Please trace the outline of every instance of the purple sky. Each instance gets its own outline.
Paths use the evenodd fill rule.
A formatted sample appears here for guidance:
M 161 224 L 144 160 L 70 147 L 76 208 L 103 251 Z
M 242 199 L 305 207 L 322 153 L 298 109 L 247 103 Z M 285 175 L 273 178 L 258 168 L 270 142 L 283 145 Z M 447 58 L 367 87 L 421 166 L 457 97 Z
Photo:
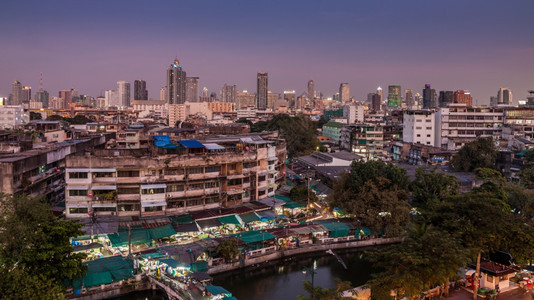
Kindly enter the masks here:
M 350 82 L 352 96 L 362 100 L 380 84 L 386 91 L 387 85 L 394 84 L 420 92 L 426 82 L 437 90 L 470 89 L 477 104 L 487 104 L 500 87 L 512 88 L 515 101 L 526 98 L 527 89 L 534 89 L 534 0 L 515 0 L 499 1 L 481 0 L 413 1 L 409 0 L 257 1 L 216 0 L 212 1 L 40 1 L 0 0 L 0 96 L 7 96 L 11 91 L 11 84 L 15 78 L 37 91 L 40 71 L 44 73 L 44 88 L 56 97 L 59 89 L 77 88 L 80 93 L 97 96 L 107 89 L 113 89 L 118 81 L 146 80 L 150 98 L 159 99 L 159 89 L 165 85 L 165 71 L 176 55 L 189 76 L 200 76 L 200 85 L 218 93 L 224 83 L 236 84 L 239 89 L 256 90 L 256 72 L 269 72 L 269 87 L 274 93 L 293 88 L 299 93 L 303 92 L 309 79 L 314 78 L 316 89 L 329 96 L 336 92 L 341 82 Z

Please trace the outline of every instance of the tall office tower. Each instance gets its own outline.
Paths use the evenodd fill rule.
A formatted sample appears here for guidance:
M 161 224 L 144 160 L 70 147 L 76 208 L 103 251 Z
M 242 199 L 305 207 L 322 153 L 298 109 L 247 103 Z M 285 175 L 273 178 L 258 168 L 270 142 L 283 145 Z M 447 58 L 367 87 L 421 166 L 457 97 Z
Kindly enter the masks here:
M 166 95 L 167 87 L 165 86 L 161 88 L 160 91 L 160 100 L 164 100 L 166 99 Z
M 12 99 L 10 103 L 12 105 L 20 105 L 22 102 L 22 85 L 20 81 L 17 80 L 16 79 L 12 85 Z
M 267 107 L 268 109 L 272 109 L 274 112 L 275 106 L 275 102 L 279 100 L 280 96 L 278 93 L 273 93 L 270 91 L 268 91 L 267 102 Z
M 146 89 L 146 81 L 144 80 L 135 80 L 134 83 L 134 100 L 148 100 L 148 92 Z
M 45 90 L 41 90 L 37 92 L 35 96 L 35 101 L 38 102 L 42 103 L 42 107 L 44 108 L 48 108 L 49 106 L 49 93 Z
M 425 88 L 423 90 L 423 108 L 436 108 L 437 106 L 437 99 L 436 90 L 430 88 L 430 84 L 426 83 L 428 84 L 425 84 Z
M 121 102 L 120 100 L 118 91 L 112 90 L 106 90 L 104 96 L 105 94 L 105 105 L 108 107 L 117 107 L 121 106 Z
M 380 111 L 381 109 L 381 103 L 382 105 L 381 96 L 377 93 L 375 93 L 374 95 L 373 93 L 371 105 L 373 111 Z
M 439 93 L 438 104 L 439 102 L 439 107 L 446 107 L 454 102 L 454 92 L 452 91 L 440 91 Z
M 129 107 L 130 105 L 131 94 L 130 83 L 129 83 L 125 81 L 118 81 L 117 84 L 117 89 L 119 101 L 119 106 L 124 107 Z
M 497 96 L 490 96 L 490 106 L 497 106 L 498 104 L 498 100 L 499 100 Z
M 199 102 L 199 89 L 198 87 L 199 77 L 186 77 L 186 101 L 189 102 Z
M 31 99 L 31 87 L 29 86 L 23 86 L 22 90 L 21 99 L 22 103 L 29 103 Z
M 412 89 L 406 89 L 405 92 L 405 101 L 407 106 L 410 107 L 414 106 L 415 104 L 414 98 L 413 91 Z
M 421 95 L 422 94 L 416 93 L 415 94 L 414 99 L 415 105 L 420 106 L 422 106 L 422 99 L 423 99 Z
M 339 89 L 340 100 L 342 103 L 349 102 L 350 98 L 350 87 L 348 83 L 341 83 Z
M 313 79 L 311 79 L 308 81 L 307 88 L 307 95 L 308 99 L 314 99 L 315 97 L 314 83 Z
M 182 68 L 177 58 L 170 66 L 167 71 L 167 95 L 166 100 L 168 104 L 184 104 L 186 100 L 186 72 Z
M 220 95 L 221 102 L 226 102 L 235 103 L 236 101 L 236 85 L 230 85 L 224 84 L 222 89 L 221 92 L 221 97 Z
M 59 106 L 64 109 L 68 109 L 72 100 L 72 90 L 62 90 L 60 91 L 59 92 L 59 96 L 60 102 Z
M 288 107 L 295 108 L 296 100 L 296 94 L 295 90 L 289 90 L 283 92 L 284 96 L 283 96 L 285 101 L 286 100 L 288 103 Z
M 373 97 L 375 93 L 368 93 L 367 95 L 367 99 L 366 103 L 367 102 L 371 104 L 372 102 Z
M 471 107 L 472 105 L 472 97 L 469 91 L 465 90 L 458 90 L 454 92 L 453 101 L 455 103 L 462 103 L 467 105 L 465 106 Z
M 257 86 L 256 101 L 255 105 L 258 110 L 264 110 L 267 108 L 268 96 L 268 73 L 266 72 L 258 72 L 257 75 Z
M 380 98 L 381 103 L 384 99 L 383 94 L 383 91 L 381 87 L 379 85 L 376 92 L 376 94 L 378 94 Z
M 398 107 L 402 106 L 401 87 L 400 85 L 391 85 L 389 86 L 388 87 L 388 101 L 387 103 L 388 107 Z
M 498 104 L 500 104 L 511 105 L 513 101 L 513 97 L 512 92 L 509 88 L 500 88 L 497 95 L 498 99 Z
M 207 87 L 203 87 L 202 92 L 202 97 L 209 97 L 208 87 L 207 89 Z

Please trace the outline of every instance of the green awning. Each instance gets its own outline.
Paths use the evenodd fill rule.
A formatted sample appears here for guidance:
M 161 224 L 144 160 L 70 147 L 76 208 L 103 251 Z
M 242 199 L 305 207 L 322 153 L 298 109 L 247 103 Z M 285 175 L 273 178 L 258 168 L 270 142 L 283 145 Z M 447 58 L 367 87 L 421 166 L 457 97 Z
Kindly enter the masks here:
M 368 228 L 365 227 L 361 228 L 357 228 L 355 232 L 355 237 L 357 237 L 362 236 L 362 237 L 371 235 L 371 230 Z
M 285 202 L 292 202 L 292 201 L 289 197 L 280 195 L 276 195 L 275 197 L 277 200 L 281 200 Z
M 267 232 L 263 231 L 247 231 L 240 233 L 232 235 L 233 236 L 234 236 L 242 241 L 247 244 L 260 242 L 273 239 L 275 238 L 275 236 Z
M 320 220 L 315 222 L 318 223 L 322 225 L 327 228 L 330 233 L 330 237 L 332 238 L 343 237 L 347 236 L 349 232 L 351 227 L 343 222 L 340 222 L 334 219 L 332 220 Z
M 284 206 L 285 208 L 292 209 L 301 207 L 305 207 L 307 205 L 304 203 L 297 202 L 293 201 L 290 201 L 292 202 L 287 202 Z
M 103 272 L 87 274 L 85 277 L 84 275 L 83 281 L 84 287 L 88 287 L 97 286 L 104 284 L 108 284 L 113 282 L 111 272 L 107 271 Z
M 148 231 L 139 226 L 131 226 L 131 240 L 132 244 L 150 243 L 150 236 Z M 118 233 L 108 234 L 108 237 L 113 247 L 125 246 L 128 245 L 128 229 L 120 228 Z
M 170 217 L 172 223 L 179 224 L 188 224 L 193 222 L 194 221 L 191 215 L 189 214 L 185 214 L 181 215 Z
M 147 259 L 152 259 L 164 257 L 166 255 L 164 255 L 159 252 L 157 252 L 153 253 L 141 254 L 141 257 Z
M 176 234 L 176 232 L 170 223 L 167 225 L 148 229 L 149 234 L 151 239 L 159 239 L 164 237 L 168 237 Z
M 218 286 L 205 286 L 206 289 L 210 294 L 214 295 L 218 295 L 222 294 L 226 296 L 232 296 L 232 294 L 228 291 L 222 287 Z
M 249 223 L 257 221 L 260 221 L 260 219 L 256 213 L 252 212 L 248 213 L 247 213 L 240 215 L 240 217 L 243 221 L 245 223 Z
M 173 268 L 184 267 L 184 265 L 178 261 L 173 259 L 160 259 L 159 262 L 162 263 L 167 264 L 169 266 Z
M 242 224 L 238 219 L 236 215 L 232 215 L 228 216 L 220 217 L 218 219 L 223 225 L 225 224 L 229 224 L 242 225 Z
M 190 270 L 193 272 L 207 272 L 208 270 L 208 262 L 206 261 L 199 261 L 192 264 Z

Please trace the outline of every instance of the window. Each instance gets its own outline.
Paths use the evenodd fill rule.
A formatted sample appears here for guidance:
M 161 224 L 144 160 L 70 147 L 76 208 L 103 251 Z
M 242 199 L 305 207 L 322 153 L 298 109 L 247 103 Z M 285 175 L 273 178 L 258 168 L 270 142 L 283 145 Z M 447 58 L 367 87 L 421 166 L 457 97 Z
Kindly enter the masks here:
M 260 196 L 265 195 L 266 191 L 259 191 L 258 194 Z
M 140 209 L 140 205 L 138 204 L 119 204 L 118 206 L 118 210 L 119 212 L 132 211 L 139 211 Z
M 87 190 L 69 190 L 69 196 L 87 196 L 88 194 Z
M 426 130 L 432 130 L 432 127 L 426 127 Z
M 145 207 L 145 212 L 163 211 L 161 210 L 163 210 L 163 206 L 155 206 L 153 207 Z
M 191 200 L 187 200 L 187 205 L 188 207 L 193 206 L 203 205 L 203 200 L 201 199 L 189 199 Z
M 184 191 L 185 189 L 184 185 L 182 184 L 174 184 L 170 185 L 167 185 L 167 192 L 175 192 Z
M 72 179 L 83 179 L 88 178 L 88 173 L 86 172 L 69 172 L 69 178 Z
M 416 127 L 416 130 L 421 130 L 423 128 L 421 127 Z
M 185 200 L 169 199 L 168 201 L 167 208 L 181 208 L 185 207 Z
M 211 173 L 220 172 L 220 166 L 210 166 L 206 167 L 206 173 Z
M 431 137 L 431 135 L 429 134 L 427 134 L 427 137 Z
M 121 171 L 118 171 L 117 174 L 118 177 L 139 177 L 139 170 L 125 170 Z
M 148 194 L 158 194 L 165 193 L 165 189 L 163 188 L 151 188 L 149 189 L 142 189 L 141 192 L 143 195 Z
M 215 197 L 207 197 L 205 200 L 205 204 L 218 203 L 220 200 L 221 199 L 217 196 L 213 196 Z
M 165 175 L 183 175 L 184 173 L 184 169 L 180 168 L 174 168 L 170 169 L 165 169 L 164 172 Z
M 228 186 L 241 185 L 242 183 L 242 179 L 231 179 L 229 180 L 228 180 L 227 184 Z
M 219 186 L 219 183 L 216 181 L 212 181 L 210 182 L 206 182 L 204 185 L 205 188 L 215 188 Z
M 115 212 L 116 210 L 116 208 L 114 207 L 93 207 L 93 211 L 96 212 Z
M 77 208 L 69 208 L 69 213 L 72 214 L 87 214 L 88 212 L 88 208 L 86 207 L 81 207 Z
M 251 162 L 245 162 L 243 166 L 245 168 L 252 168 L 257 166 L 257 162 L 255 161 Z
M 419 134 L 415 135 L 418 137 L 421 137 L 421 135 Z
M 422 122 L 422 120 L 421 119 L 417 119 L 416 122 Z
M 258 179 L 259 182 L 265 181 L 266 180 L 266 176 L 259 176 Z
M 203 183 L 192 183 L 194 184 L 189 184 L 188 186 L 188 190 L 199 190 L 203 189 L 204 185 Z
M 133 185 L 131 186 L 118 186 L 117 189 L 117 193 L 120 194 L 139 194 L 140 190 L 140 187 L 137 185 Z
M 104 178 L 102 177 L 106 178 L 113 177 L 114 172 L 96 172 L 95 174 L 94 172 L 94 177 L 97 178 Z
M 187 175 L 192 174 L 200 174 L 204 173 L 204 167 L 197 167 L 195 168 L 188 168 L 186 171 L 186 173 Z

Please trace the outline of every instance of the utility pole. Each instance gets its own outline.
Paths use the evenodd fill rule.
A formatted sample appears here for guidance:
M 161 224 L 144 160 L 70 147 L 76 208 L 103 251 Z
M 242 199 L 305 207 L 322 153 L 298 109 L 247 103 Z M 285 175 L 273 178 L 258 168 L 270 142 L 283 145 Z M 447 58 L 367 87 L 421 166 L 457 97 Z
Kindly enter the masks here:
M 131 254 L 131 226 L 132 225 L 128 224 L 128 255 L 130 258 Z

